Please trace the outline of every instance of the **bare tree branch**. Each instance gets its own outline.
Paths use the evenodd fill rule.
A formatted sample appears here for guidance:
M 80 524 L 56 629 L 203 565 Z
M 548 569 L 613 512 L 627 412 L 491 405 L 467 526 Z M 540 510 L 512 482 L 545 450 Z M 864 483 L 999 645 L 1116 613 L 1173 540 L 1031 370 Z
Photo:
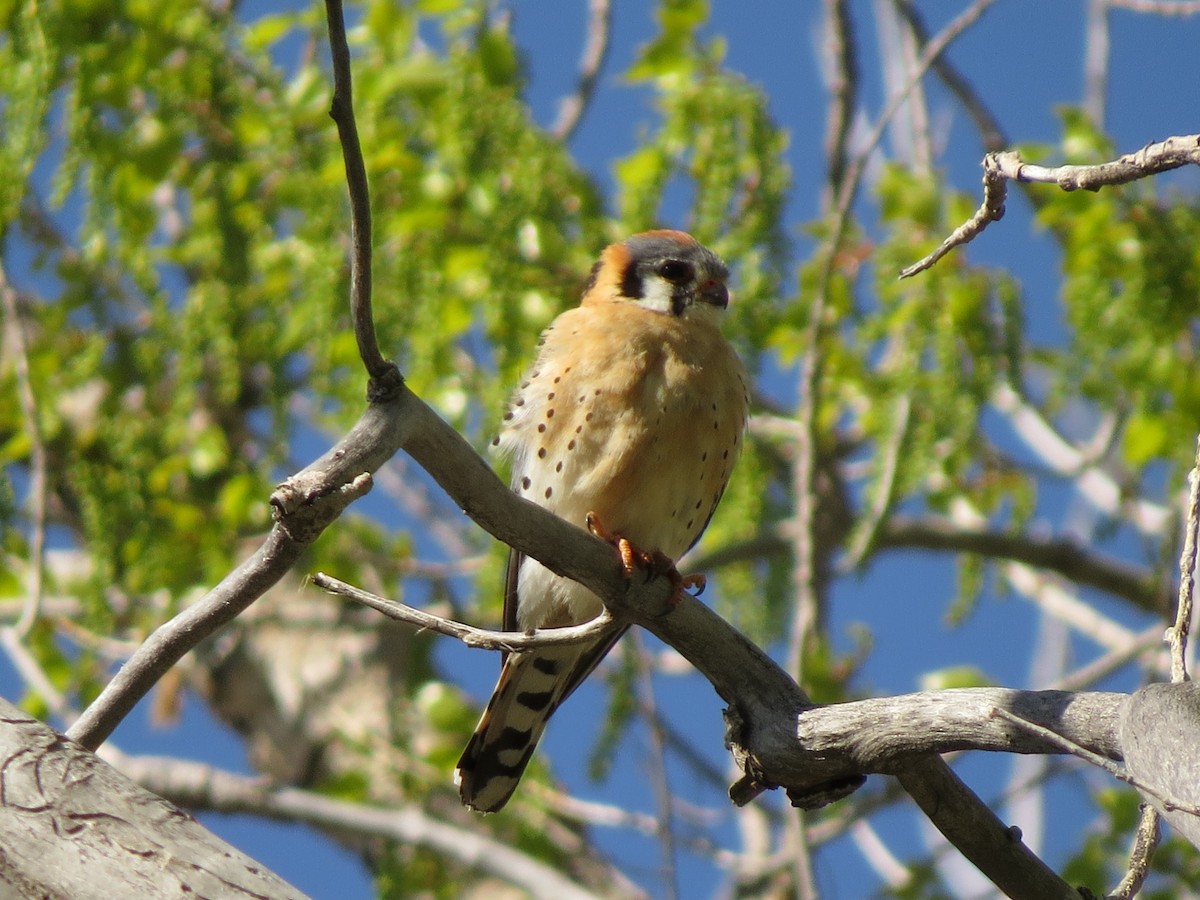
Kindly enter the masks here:
M 878 549 L 917 548 L 976 554 L 994 559 L 1008 559 L 1058 573 L 1076 583 L 1093 587 L 1124 599 L 1152 613 L 1163 610 L 1167 585 L 1161 583 L 1152 570 L 1096 553 L 1068 539 L 1040 538 L 1030 534 L 999 531 L 933 515 L 914 517 L 894 515 L 882 525 L 877 540 Z
M 975 124 L 985 150 L 991 152 L 999 151 L 1009 144 L 1002 127 L 985 105 L 972 86 L 944 55 L 939 55 L 931 62 L 930 69 L 956 98 Z M 895 7 L 905 21 L 920 45 L 924 46 L 929 41 L 928 32 L 912 0 L 896 0 Z
M 1174 519 L 1172 512 L 1165 506 L 1142 499 L 1127 498 L 1125 489 L 1099 463 L 1097 459 L 1082 452 L 1059 433 L 1047 420 L 1040 410 L 1009 383 L 1000 383 L 995 386 L 990 399 L 992 406 L 1004 416 L 1020 440 L 1059 476 L 1072 479 L 1074 488 L 1098 510 L 1109 516 L 1119 516 L 1147 536 L 1161 537 Z
M 587 900 L 597 897 L 551 867 L 488 836 L 434 818 L 416 807 L 377 807 L 343 801 L 308 791 L 292 788 L 272 788 L 262 779 L 245 777 L 203 764 L 170 758 L 123 755 L 108 747 L 103 754 L 123 773 L 150 791 L 191 809 L 250 814 L 283 821 L 298 822 L 363 837 L 384 838 L 407 845 L 427 847 L 461 863 L 499 877 L 539 898 L 571 898 Z
M 1117 886 L 1106 896 L 1106 900 L 1130 900 L 1138 894 L 1150 872 L 1150 864 L 1154 853 L 1161 839 L 1160 818 L 1156 809 L 1148 803 L 1142 803 L 1126 873 Z
M 1102 756 L 1076 743 L 1053 729 L 1028 720 L 1004 708 L 998 707 L 992 712 L 998 717 L 1006 720 L 1057 746 L 1062 750 L 1102 769 L 1113 777 L 1125 782 L 1163 803 L 1170 810 L 1175 810 L 1200 818 L 1200 804 L 1193 804 L 1160 790 Z
M 826 189 L 828 194 L 823 205 L 828 207 L 840 191 L 847 167 L 848 148 L 857 104 L 859 77 L 854 29 L 847 0 L 824 0 L 824 39 L 822 46 L 827 72 L 825 78 L 831 96 L 826 124 L 824 148 L 827 165 Z
M 1079 900 L 1080 894 L 1030 852 L 1021 840 L 1019 829 L 1006 827 L 990 813 L 986 819 L 978 819 L 979 812 L 988 808 L 946 767 L 943 772 L 932 772 L 923 767 L 915 772 L 909 767 L 901 767 L 894 775 L 943 835 L 1010 897 L 1025 898 Z
M 30 473 L 29 500 L 31 509 L 30 560 L 30 576 L 24 605 L 19 619 L 12 627 L 18 639 L 24 638 L 39 618 L 45 571 L 45 546 L 47 517 L 48 471 L 47 453 L 38 417 L 37 403 L 32 387 L 28 351 L 28 344 L 15 290 L 9 282 L 2 264 L 0 264 L 0 305 L 3 309 L 5 326 L 1 337 L 7 354 L 11 353 L 14 363 L 18 399 L 30 443 Z
M 1188 499 L 1184 543 L 1180 560 L 1180 581 L 1174 622 L 1169 631 L 1171 670 L 1171 682 L 1178 683 L 1189 680 L 1187 669 L 1187 644 L 1192 622 L 1195 577 L 1197 565 L 1198 541 L 1200 537 L 1200 438 L 1198 438 L 1195 463 L 1189 475 L 1190 489 Z
M 0 698 L 0 844 L 5 850 L 0 872 L 0 894 L 6 897 L 71 898 L 75 900 L 105 900 L 112 897 L 252 897 L 264 900 L 296 900 L 304 895 L 261 865 L 203 828 L 193 817 L 137 785 L 110 766 Z
M 1003 217 L 1008 181 L 1057 184 L 1064 191 L 1086 190 L 1096 191 L 1103 187 L 1120 185 L 1185 166 L 1200 164 L 1200 135 L 1185 135 L 1150 144 L 1135 152 L 1106 163 L 1085 166 L 1069 165 L 1050 167 L 1024 163 L 1017 151 L 990 153 L 984 157 L 984 199 L 972 218 L 956 229 L 935 250 L 919 261 L 900 271 L 899 278 L 906 278 L 928 269 L 953 249 L 974 239 L 991 223 Z
M 1125 9 L 1130 11 L 1170 17 L 1174 16 L 1183 17 L 1200 14 L 1200 3 L 1195 0 L 1109 0 L 1111 7 Z
M 1083 109 L 1096 129 L 1102 132 L 1105 126 L 1105 119 L 1108 83 L 1108 73 L 1111 42 L 1109 20 L 1110 0 L 1089 0 L 1087 6 L 1085 30 L 1084 89 Z
M 611 0 L 589 0 L 585 43 L 580 60 L 576 90 L 561 101 L 556 119 L 550 130 L 553 136 L 564 142 L 569 141 L 578 126 L 593 94 L 599 74 L 607 54 L 611 33 Z
M 372 381 L 369 391 L 385 389 L 399 374 L 393 363 L 385 360 L 379 349 L 374 325 L 372 307 L 372 245 L 370 201 L 366 170 L 354 116 L 350 59 L 341 0 L 325 0 L 334 83 L 330 115 L 336 124 L 343 152 L 351 212 L 351 312 L 360 356 Z
M 304 511 L 302 518 L 305 524 L 303 537 L 294 537 L 286 524 L 280 519 L 257 551 L 200 600 L 155 630 L 121 668 L 96 699 L 69 728 L 68 736 L 92 751 L 101 745 L 136 704 L 171 667 L 200 642 L 234 619 L 289 571 L 312 541 L 353 500 L 365 493 L 370 482 L 369 476 L 363 475 Z
M 324 590 L 340 595 L 371 608 L 394 620 L 414 625 L 420 629 L 432 631 L 456 638 L 469 647 L 510 652 L 524 651 L 539 647 L 579 643 L 595 638 L 612 626 L 614 619 L 607 610 L 594 619 L 581 625 L 538 630 L 528 633 L 493 631 L 478 628 L 428 613 L 405 604 L 379 597 L 322 573 L 316 573 L 312 578 L 313 583 Z

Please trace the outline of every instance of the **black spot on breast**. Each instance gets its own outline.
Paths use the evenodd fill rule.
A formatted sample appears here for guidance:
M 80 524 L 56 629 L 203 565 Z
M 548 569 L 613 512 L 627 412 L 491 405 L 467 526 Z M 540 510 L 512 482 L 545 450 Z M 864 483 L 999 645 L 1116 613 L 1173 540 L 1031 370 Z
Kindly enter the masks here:
M 531 479 L 527 476 L 522 478 L 521 484 L 523 490 L 528 490 L 531 485 Z
M 499 446 L 500 442 L 500 436 L 496 435 L 491 442 L 491 446 Z
M 555 412 L 554 408 L 549 408 L 546 412 L 546 418 L 548 419 L 553 417 Z
M 560 461 L 556 464 L 555 469 L 556 472 L 561 472 L 563 468 L 563 463 L 564 462 Z
M 571 439 L 567 446 L 567 450 L 570 451 L 574 449 L 576 445 L 576 439 Z
M 540 433 L 544 433 L 546 431 L 546 427 L 545 423 L 540 423 L 537 427 L 537 431 Z
M 544 447 L 540 447 L 537 453 L 538 458 L 543 459 L 547 456 L 547 449 Z
M 545 498 L 548 499 L 552 496 L 552 491 L 553 491 L 552 487 L 547 487 L 544 493 Z
M 702 500 L 699 500 L 695 503 L 694 508 L 695 510 L 699 510 L 701 508 L 702 504 Z
M 538 671 L 544 674 L 552 676 L 557 675 L 560 667 L 558 660 L 552 658 L 535 656 L 532 660 L 531 665 Z
M 547 400 L 552 400 L 555 398 L 556 394 L 554 391 L 550 391 L 547 395 Z M 558 381 L 557 377 L 555 380 Z
M 702 463 L 707 461 L 708 456 L 708 452 L 704 451 L 701 456 L 701 461 Z
M 686 525 L 686 529 L 690 532 L 692 528 L 694 523 L 694 519 L 689 519 Z

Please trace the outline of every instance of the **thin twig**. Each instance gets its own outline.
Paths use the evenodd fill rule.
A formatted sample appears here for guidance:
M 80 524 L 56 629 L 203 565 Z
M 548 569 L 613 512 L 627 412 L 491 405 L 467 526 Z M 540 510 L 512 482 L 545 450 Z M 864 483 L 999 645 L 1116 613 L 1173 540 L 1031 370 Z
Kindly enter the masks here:
M 831 98 L 826 124 L 825 151 L 828 172 L 825 184 L 829 194 L 825 202 L 826 207 L 840 190 L 846 173 L 848 150 L 858 95 L 859 75 L 854 30 L 847 0 L 824 0 L 824 58 L 829 70 L 826 78 Z
M 1088 0 L 1085 29 L 1084 92 L 1083 108 L 1094 128 L 1103 133 L 1105 121 L 1111 39 L 1110 32 L 1110 0 Z
M 945 56 L 939 55 L 930 65 L 930 69 L 957 99 L 974 123 L 986 151 L 993 152 L 1003 149 L 1009 142 L 999 122 L 992 114 L 969 82 Z M 921 47 L 928 43 L 928 31 L 912 0 L 896 0 L 895 6 Z
M 1170 649 L 1170 675 L 1172 683 L 1182 683 L 1190 680 L 1187 668 L 1187 644 L 1191 626 L 1197 556 L 1197 533 L 1200 528 L 1200 438 L 1198 438 L 1194 465 L 1189 474 L 1189 488 L 1184 544 L 1180 559 L 1180 582 L 1174 622 L 1167 632 Z M 1149 873 L 1151 861 L 1161 838 L 1160 814 L 1151 804 L 1143 804 L 1125 876 L 1109 896 L 1108 900 L 1127 900 L 1137 894 Z
M 562 99 L 556 119 L 550 129 L 551 135 L 564 142 L 568 141 L 577 129 L 593 95 L 598 77 L 609 48 L 611 33 L 611 0 L 589 0 L 585 43 L 580 59 L 577 83 L 573 93 Z
M 935 250 L 919 261 L 900 271 L 899 278 L 906 278 L 928 269 L 951 250 L 972 241 L 991 223 L 1003 217 L 1008 181 L 1057 184 L 1064 191 L 1086 190 L 1096 191 L 1106 186 L 1117 186 L 1184 166 L 1200 164 L 1200 134 L 1171 137 L 1109 162 L 1095 165 L 1068 165 L 1049 167 L 1025 163 L 1016 150 L 987 154 L 984 159 L 984 198 L 979 208 L 967 222 L 957 228 Z
M 429 613 L 401 603 L 383 598 L 322 573 L 312 575 L 313 584 L 331 593 L 339 595 L 371 608 L 394 620 L 414 625 L 419 628 L 456 638 L 469 647 L 510 652 L 518 652 L 541 647 L 575 644 L 595 638 L 612 627 L 613 617 L 607 610 L 588 622 L 574 626 L 536 630 L 526 633 L 485 630 Z
M 326 0 L 326 7 L 334 83 L 330 115 L 336 124 L 343 153 L 351 215 L 351 313 L 360 356 L 373 383 L 381 381 L 396 369 L 381 355 L 375 331 L 372 308 L 372 244 L 369 187 L 353 109 L 350 57 L 346 36 L 341 0 Z
M 30 552 L 30 574 L 27 592 L 20 617 L 13 626 L 17 639 L 24 639 L 39 617 L 44 586 L 48 472 L 47 454 L 41 431 L 29 364 L 28 345 L 15 291 L 9 282 L 2 264 L 0 264 L 0 301 L 4 310 L 6 327 L 4 341 L 12 350 L 18 397 L 30 443 L 30 495 L 31 517 Z
M 1180 562 L 1180 582 L 1175 620 L 1169 631 L 1171 670 L 1171 682 L 1178 683 L 1189 680 L 1187 669 L 1187 642 L 1191 627 L 1197 557 L 1198 532 L 1200 528 L 1200 439 L 1198 437 L 1195 464 L 1189 475 L 1190 490 L 1188 500 L 1186 528 Z
M 1160 817 L 1158 811 L 1148 803 L 1142 803 L 1138 824 L 1136 828 L 1125 875 L 1113 891 L 1106 895 L 1106 900 L 1130 900 L 1139 893 L 1150 871 L 1150 863 L 1161 838 Z
M 1163 803 L 1167 809 L 1178 810 L 1193 816 L 1200 816 L 1200 806 L 1182 802 L 1161 791 L 1143 782 L 1106 758 L 1058 734 L 1050 729 L 997 706 L 992 708 L 992 715 L 1001 718 L 1083 760 L 1102 769 L 1113 777 L 1134 787 L 1142 793 L 1148 794 Z

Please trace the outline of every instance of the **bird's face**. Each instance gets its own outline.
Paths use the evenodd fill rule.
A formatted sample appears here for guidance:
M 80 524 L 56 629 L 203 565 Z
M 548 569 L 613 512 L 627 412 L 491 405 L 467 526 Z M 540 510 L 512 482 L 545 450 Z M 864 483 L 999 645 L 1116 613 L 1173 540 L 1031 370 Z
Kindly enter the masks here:
M 584 303 L 603 301 L 631 302 L 659 314 L 690 318 L 718 318 L 728 305 L 729 296 L 726 284 L 728 270 L 720 258 L 685 233 L 674 231 L 652 231 L 632 236 L 621 243 L 610 246 L 593 269 L 584 298 Z

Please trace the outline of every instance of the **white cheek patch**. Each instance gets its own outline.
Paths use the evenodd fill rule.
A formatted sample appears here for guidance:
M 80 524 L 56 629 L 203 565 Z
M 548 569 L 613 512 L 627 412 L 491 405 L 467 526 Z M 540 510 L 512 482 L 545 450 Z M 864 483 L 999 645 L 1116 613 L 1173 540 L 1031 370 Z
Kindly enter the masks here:
M 643 296 L 636 301 L 638 305 L 656 312 L 670 314 L 674 311 L 672 299 L 674 289 L 673 285 L 660 277 L 654 276 L 643 280 Z

